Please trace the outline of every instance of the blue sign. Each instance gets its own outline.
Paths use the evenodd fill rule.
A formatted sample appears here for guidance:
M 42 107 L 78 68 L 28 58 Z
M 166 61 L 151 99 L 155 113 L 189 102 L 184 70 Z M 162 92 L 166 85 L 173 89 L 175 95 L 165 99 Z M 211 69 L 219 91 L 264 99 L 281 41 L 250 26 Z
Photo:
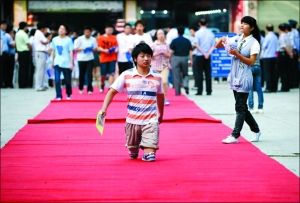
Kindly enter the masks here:
M 232 57 L 228 55 L 227 51 L 223 48 L 217 48 L 219 49 L 214 49 L 211 55 L 211 63 L 212 73 L 212 77 L 227 77 L 228 73 L 229 74 L 231 67 L 231 63 Z M 236 35 L 235 33 L 226 33 L 223 32 L 219 33 L 215 33 L 215 37 L 218 38 L 220 38 L 224 36 L 232 37 Z

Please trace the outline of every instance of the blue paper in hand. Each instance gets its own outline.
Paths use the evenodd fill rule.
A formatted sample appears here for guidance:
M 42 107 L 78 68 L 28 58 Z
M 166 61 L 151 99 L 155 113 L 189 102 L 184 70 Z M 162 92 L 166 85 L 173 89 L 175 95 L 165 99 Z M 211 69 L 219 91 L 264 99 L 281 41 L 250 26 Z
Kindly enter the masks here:
M 83 50 L 85 54 L 93 51 L 93 47 L 87 47 Z
M 129 61 L 131 61 L 131 53 L 130 52 L 126 52 L 126 59 Z
M 111 53 L 115 52 L 116 47 L 111 47 L 113 48 L 109 48 L 109 54 L 113 54 Z
M 58 54 L 58 55 L 62 55 L 63 50 L 63 46 L 61 46 L 57 45 L 56 47 Z

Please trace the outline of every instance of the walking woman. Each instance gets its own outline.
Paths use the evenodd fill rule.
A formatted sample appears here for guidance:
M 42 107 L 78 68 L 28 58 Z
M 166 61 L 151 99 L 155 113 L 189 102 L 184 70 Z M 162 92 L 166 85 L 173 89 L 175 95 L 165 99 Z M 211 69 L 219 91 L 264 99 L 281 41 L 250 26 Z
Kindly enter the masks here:
M 158 31 L 157 29 L 156 36 L 157 40 L 152 44 L 153 56 L 152 60 L 151 69 L 156 71 L 160 73 L 162 77 L 164 96 L 165 94 L 165 105 L 169 105 L 170 103 L 167 99 L 168 84 L 168 80 L 170 65 L 170 56 L 171 56 L 169 47 L 165 41 L 165 35 L 163 30 L 159 29 Z
M 255 142 L 259 141 L 261 133 L 257 123 L 249 111 L 247 105 L 247 99 L 250 91 L 253 85 L 253 78 L 252 74 L 251 67 L 255 62 L 258 55 L 260 51 L 260 35 L 258 27 L 255 19 L 249 16 L 246 16 L 241 19 L 241 24 L 240 29 L 242 35 L 234 37 L 237 39 L 233 39 L 226 40 L 226 37 L 222 38 L 217 42 L 216 47 L 219 48 L 228 45 L 232 41 L 236 42 L 238 46 L 231 46 L 236 48 L 229 48 L 229 54 L 233 55 L 232 61 L 232 65 L 231 70 L 228 77 L 228 81 L 233 92 L 235 100 L 236 119 L 234 128 L 231 134 L 226 138 L 222 142 L 226 144 L 237 143 L 245 120 L 250 127 L 251 131 L 255 132 L 254 133 L 254 137 L 250 141 Z

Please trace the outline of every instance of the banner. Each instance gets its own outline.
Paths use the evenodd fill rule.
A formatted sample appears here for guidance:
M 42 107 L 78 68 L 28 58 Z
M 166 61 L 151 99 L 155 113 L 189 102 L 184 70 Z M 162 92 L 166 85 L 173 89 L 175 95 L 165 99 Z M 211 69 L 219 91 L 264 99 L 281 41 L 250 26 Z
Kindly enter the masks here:
M 228 55 L 224 48 L 217 48 L 219 49 L 214 49 L 214 50 L 211 55 L 211 63 L 212 73 L 212 77 L 227 77 L 228 73 L 230 72 L 231 64 L 231 59 L 232 57 Z M 223 32 L 219 33 L 215 33 L 215 37 L 218 38 L 220 38 L 224 36 L 232 37 L 236 35 L 235 33 L 228 33 Z

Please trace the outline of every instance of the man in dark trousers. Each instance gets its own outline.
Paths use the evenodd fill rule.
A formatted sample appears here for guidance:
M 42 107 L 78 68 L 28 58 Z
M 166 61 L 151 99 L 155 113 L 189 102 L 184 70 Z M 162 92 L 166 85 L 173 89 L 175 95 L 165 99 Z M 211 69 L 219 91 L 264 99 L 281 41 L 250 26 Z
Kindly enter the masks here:
M 173 70 L 173 80 L 175 91 L 175 95 L 180 95 L 181 93 L 181 85 L 184 87 L 186 94 L 189 94 L 188 77 L 188 62 L 192 55 L 191 53 L 192 51 L 192 46 L 190 40 L 189 40 L 184 37 L 183 38 L 184 31 L 184 27 L 179 27 L 177 28 L 178 32 L 178 37 L 173 40 L 170 45 L 170 47 L 172 54 L 171 62 Z
M 211 95 L 212 91 L 211 69 L 211 63 L 210 56 L 214 48 L 215 42 L 215 37 L 213 33 L 208 29 L 207 28 L 207 23 L 206 19 L 200 19 L 199 23 L 200 27 L 200 29 L 196 32 L 195 36 L 197 41 L 197 50 L 195 60 L 195 70 L 197 73 L 195 74 L 196 78 L 196 84 L 198 89 L 196 95 L 202 95 L 203 89 L 203 71 L 205 75 L 206 89 L 206 91 L 207 95 Z
M 25 88 L 32 87 L 33 81 L 33 73 L 31 63 L 30 44 L 28 34 L 25 32 L 27 28 L 27 23 L 25 22 L 20 22 L 19 25 L 19 29 L 17 33 L 15 38 L 16 44 L 16 48 L 18 53 L 19 69 L 19 88 Z

